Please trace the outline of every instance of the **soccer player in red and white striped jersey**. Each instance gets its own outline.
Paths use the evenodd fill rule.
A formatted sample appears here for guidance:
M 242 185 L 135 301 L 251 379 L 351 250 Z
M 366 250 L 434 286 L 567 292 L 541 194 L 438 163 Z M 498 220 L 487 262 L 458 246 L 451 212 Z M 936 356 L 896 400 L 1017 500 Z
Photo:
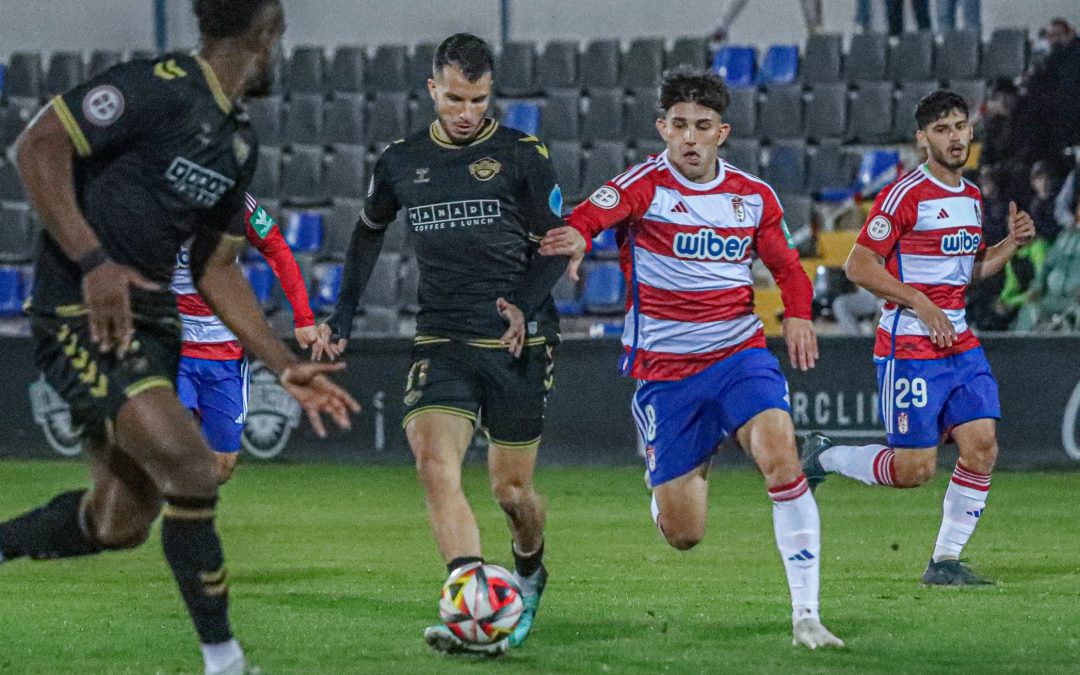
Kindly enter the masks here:
M 999 273 L 1018 248 L 1034 237 L 1033 219 L 1010 204 L 1009 237 L 988 249 L 982 235 L 982 203 L 978 188 L 962 177 L 973 133 L 964 99 L 943 89 L 924 97 L 916 109 L 917 143 L 929 153 L 927 162 L 880 192 L 845 266 L 849 279 L 887 301 L 877 331 L 874 358 L 877 366 L 881 410 L 889 445 L 837 446 L 820 434 L 812 434 L 803 445 L 803 466 L 814 488 L 832 471 L 871 484 L 905 488 L 924 484 L 935 473 L 938 443 L 950 436 L 959 446 L 959 457 L 944 500 L 942 525 L 923 582 L 932 585 L 978 585 L 986 583 L 958 560 L 984 510 L 997 453 L 996 420 L 1001 417 L 997 385 L 982 349 L 965 319 L 965 291 L 968 284 Z
M 688 550 L 702 539 L 706 523 L 709 462 L 716 446 L 729 436 L 751 454 L 764 475 L 771 500 L 776 541 L 784 562 L 791 594 L 794 642 L 810 648 L 844 646 L 819 620 L 820 523 L 817 508 L 798 461 L 785 379 L 775 358 L 765 348 L 763 325 L 753 311 L 752 259 L 756 254 L 776 277 L 786 309 L 784 330 L 793 367 L 812 368 L 819 352 L 811 320 L 811 286 L 788 235 L 778 197 L 766 183 L 716 157 L 731 128 L 721 120 L 730 98 L 725 84 L 718 76 L 689 68 L 666 72 L 659 99 L 664 113 L 656 125 L 668 148 L 603 185 L 571 214 L 568 226 L 551 231 L 540 246 L 542 255 L 569 255 L 572 278 L 592 238 L 605 229 L 617 228 L 622 266 L 629 288 L 621 371 L 641 381 L 633 403 L 633 414 L 645 443 L 654 521 L 672 547 Z

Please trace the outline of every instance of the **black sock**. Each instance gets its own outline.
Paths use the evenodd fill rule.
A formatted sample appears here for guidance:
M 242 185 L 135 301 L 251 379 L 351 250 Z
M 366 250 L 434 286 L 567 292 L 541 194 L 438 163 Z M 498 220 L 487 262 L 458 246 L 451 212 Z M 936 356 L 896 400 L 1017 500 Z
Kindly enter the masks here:
M 215 497 L 202 499 L 166 497 L 167 504 L 163 512 L 161 531 L 162 543 L 166 559 L 173 573 L 202 644 L 215 644 L 225 642 L 232 638 L 228 617 L 228 588 L 221 544 L 214 525 Z
M 459 568 L 465 565 L 480 562 L 482 565 L 484 561 L 482 557 L 472 556 L 462 556 L 452 559 L 447 565 L 448 572 L 452 573 Z
M 519 554 L 516 547 L 512 541 L 512 551 L 515 561 L 515 566 L 516 570 L 521 577 L 530 577 L 541 567 L 544 548 L 543 540 L 535 552 L 525 556 Z
M 98 553 L 102 548 L 86 533 L 90 528 L 88 523 L 85 531 L 80 513 L 81 501 L 87 489 L 62 493 L 43 506 L 0 524 L 0 552 L 4 559 L 13 559 L 25 556 L 38 560 L 73 557 Z

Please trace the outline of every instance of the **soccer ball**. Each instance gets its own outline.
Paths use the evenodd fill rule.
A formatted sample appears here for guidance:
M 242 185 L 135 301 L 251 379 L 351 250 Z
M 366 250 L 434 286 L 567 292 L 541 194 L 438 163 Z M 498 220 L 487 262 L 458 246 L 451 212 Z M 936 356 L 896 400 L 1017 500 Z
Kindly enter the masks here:
M 524 607 L 520 591 L 510 572 L 500 566 L 472 563 L 455 570 L 443 585 L 440 602 L 440 615 L 446 626 L 461 640 L 475 644 L 490 644 L 504 639 L 513 631 L 521 617 Z

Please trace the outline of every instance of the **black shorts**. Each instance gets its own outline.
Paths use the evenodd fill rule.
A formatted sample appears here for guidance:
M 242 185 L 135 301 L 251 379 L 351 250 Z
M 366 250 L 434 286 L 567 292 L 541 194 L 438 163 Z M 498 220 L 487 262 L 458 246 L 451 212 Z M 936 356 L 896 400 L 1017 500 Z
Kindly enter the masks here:
M 34 314 L 31 322 L 36 366 L 44 373 L 46 380 L 70 406 L 73 423 L 82 427 L 84 438 L 103 440 L 107 421 L 113 421 L 127 400 L 148 389 L 159 387 L 174 387 L 178 368 L 180 345 L 180 324 L 173 295 L 158 293 L 140 293 L 133 309 L 135 333 L 130 350 L 121 358 L 112 353 L 102 355 L 90 338 L 89 326 L 85 310 L 75 306 L 58 308 L 55 313 Z
M 517 359 L 495 341 L 484 341 L 484 346 L 435 338 L 417 337 L 405 389 L 403 426 L 420 413 L 434 411 L 465 417 L 485 430 L 493 443 L 505 446 L 530 447 L 538 442 L 542 433 L 547 396 L 554 386 L 554 348 L 540 338 L 525 346 Z

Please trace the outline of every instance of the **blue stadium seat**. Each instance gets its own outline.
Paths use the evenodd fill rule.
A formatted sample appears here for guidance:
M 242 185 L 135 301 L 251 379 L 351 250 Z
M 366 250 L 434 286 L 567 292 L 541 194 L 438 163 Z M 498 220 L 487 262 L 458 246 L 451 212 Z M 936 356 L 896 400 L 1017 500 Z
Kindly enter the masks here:
M 616 233 L 615 229 L 606 229 L 594 238 L 591 253 L 593 257 L 602 259 L 617 258 L 619 249 L 616 239 Z
M 558 313 L 562 316 L 578 316 L 584 313 L 584 304 L 578 283 L 563 275 L 554 286 L 552 293 Z
M 4 99 L 4 84 L 6 75 L 7 67 L 5 63 L 0 63 L 0 100 Z
M 539 130 L 541 113 L 539 103 L 516 101 L 507 104 L 504 110 L 502 120 L 503 125 L 535 136 Z
M 264 309 L 269 309 L 273 304 L 273 290 L 275 279 L 273 271 L 265 262 L 257 261 L 243 264 L 242 268 L 245 276 L 251 286 L 257 300 Z
M 286 241 L 294 252 L 307 253 L 317 252 L 322 248 L 323 234 L 323 213 L 298 211 L 289 214 L 285 232 Z
M 867 150 L 863 155 L 857 174 L 855 187 L 856 191 L 865 198 L 871 198 L 875 195 L 884 187 L 898 177 L 899 153 L 895 150 Z
M 756 48 L 749 46 L 730 45 L 722 47 L 717 51 L 712 63 L 712 70 L 724 78 L 730 87 L 746 87 L 754 85 L 756 61 Z
M 757 85 L 764 85 L 776 83 L 785 84 L 796 81 L 799 69 L 799 53 L 797 45 L 771 45 L 763 57 L 760 69 L 757 75 Z
M 325 265 L 317 274 L 317 290 L 313 303 L 315 312 L 322 313 L 333 311 L 338 301 L 343 275 L 343 265 L 339 263 Z
M 583 297 L 586 309 L 590 313 L 604 314 L 619 313 L 623 312 L 625 308 L 626 287 L 624 277 L 617 262 L 600 262 L 590 267 L 586 277 Z
M 18 267 L 10 266 L 1 266 L 0 271 L 0 316 L 15 316 L 22 313 L 23 293 L 23 283 L 21 271 Z

